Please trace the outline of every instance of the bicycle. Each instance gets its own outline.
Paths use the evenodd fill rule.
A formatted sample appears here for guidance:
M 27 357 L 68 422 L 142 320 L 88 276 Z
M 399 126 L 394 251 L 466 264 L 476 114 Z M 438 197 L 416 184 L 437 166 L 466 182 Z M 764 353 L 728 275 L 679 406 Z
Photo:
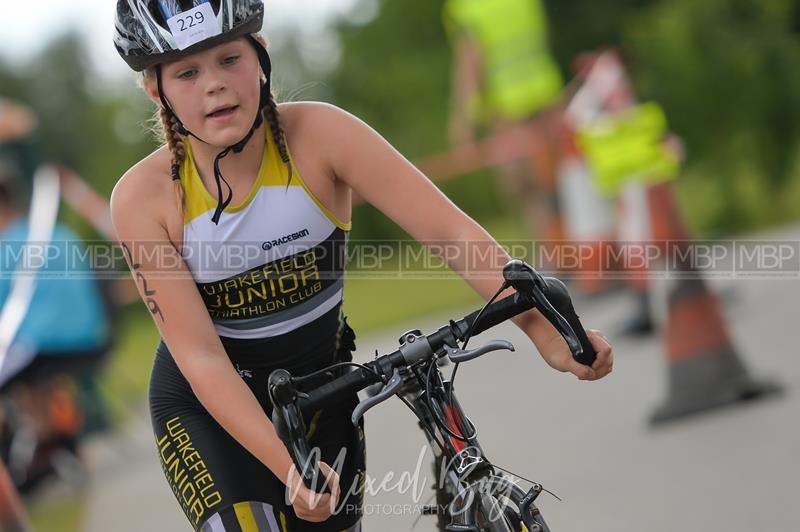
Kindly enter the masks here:
M 316 411 L 348 395 L 376 384 L 381 385 L 381 390 L 360 402 L 352 413 L 351 421 L 356 425 L 367 411 L 396 394 L 416 415 L 430 445 L 435 450 L 434 471 L 444 470 L 443 481 L 436 485 L 436 507 L 423 513 L 438 515 L 438 529 L 447 532 L 477 532 L 485 530 L 493 532 L 551 532 L 535 502 L 545 488 L 536 483 L 526 491 L 506 476 L 497 473 L 478 442 L 475 428 L 464 413 L 453 393 L 453 380 L 459 364 L 498 350 L 515 350 L 508 341 L 495 340 L 473 349 L 467 349 L 469 338 L 535 307 L 557 328 L 578 362 L 591 366 L 597 355 L 575 312 L 565 285 L 557 279 L 544 277 L 523 261 L 513 259 L 504 267 L 504 284 L 484 307 L 457 321 L 453 321 L 427 336 L 415 329 L 404 334 L 399 349 L 365 364 L 342 362 L 303 377 L 292 377 L 287 370 L 273 370 L 268 380 L 269 392 L 273 405 L 273 422 L 277 432 L 288 449 L 305 485 L 319 494 L 328 490 L 320 484 L 319 457 L 309 447 L 306 437 L 306 419 Z M 327 374 L 333 379 L 306 392 L 300 392 L 297 386 L 310 379 Z M 443 379 L 438 362 L 445 358 L 456 365 L 450 381 Z M 516 290 L 514 294 L 494 303 L 496 298 L 510 286 Z M 336 378 L 333 372 L 342 368 L 355 368 Z

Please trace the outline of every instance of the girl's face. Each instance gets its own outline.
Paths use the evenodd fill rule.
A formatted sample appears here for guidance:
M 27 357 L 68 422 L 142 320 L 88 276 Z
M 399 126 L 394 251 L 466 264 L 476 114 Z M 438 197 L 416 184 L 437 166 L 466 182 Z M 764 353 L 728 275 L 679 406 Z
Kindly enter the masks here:
M 261 72 L 257 55 L 251 44 L 243 37 L 162 66 L 162 90 L 174 111 L 189 131 L 206 142 L 219 147 L 226 147 L 237 143 L 247 134 L 255 119 L 259 105 Z M 156 91 L 154 100 L 159 101 Z

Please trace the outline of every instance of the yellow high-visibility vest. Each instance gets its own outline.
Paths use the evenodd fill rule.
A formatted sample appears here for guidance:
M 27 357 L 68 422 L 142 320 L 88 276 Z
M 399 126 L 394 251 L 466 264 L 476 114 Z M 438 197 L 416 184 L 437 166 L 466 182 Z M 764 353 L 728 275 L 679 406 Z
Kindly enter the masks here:
M 478 105 L 477 114 L 493 116 L 509 120 L 524 119 L 556 102 L 563 86 L 563 78 L 547 46 L 547 19 L 541 0 L 447 0 L 444 10 L 445 26 L 452 38 L 466 32 L 479 46 L 484 68 L 485 86 Z
M 595 176 L 598 190 L 603 194 L 611 197 L 616 196 L 624 185 L 631 182 L 654 184 L 674 180 L 679 173 L 680 163 L 678 156 L 670 151 L 663 143 L 664 139 L 668 132 L 666 116 L 662 108 L 655 102 L 646 102 L 628 109 L 619 114 L 600 118 L 582 126 L 577 133 L 578 144 Z

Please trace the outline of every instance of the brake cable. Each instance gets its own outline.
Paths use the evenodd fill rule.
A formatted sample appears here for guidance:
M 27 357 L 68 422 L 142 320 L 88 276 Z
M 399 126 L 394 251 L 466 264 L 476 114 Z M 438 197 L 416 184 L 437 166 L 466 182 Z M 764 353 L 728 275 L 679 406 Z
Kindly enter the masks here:
M 511 475 L 527 482 L 531 484 L 540 486 L 544 492 L 550 495 L 560 502 L 564 501 L 557 495 L 551 491 L 545 488 L 541 483 L 535 482 L 520 475 L 516 473 L 502 467 L 491 461 L 491 466 Z
M 432 396 L 432 384 L 434 376 L 433 370 L 436 368 L 436 361 L 431 361 L 428 368 L 426 383 L 426 400 L 435 422 L 439 429 L 451 437 L 463 442 L 468 442 L 468 440 L 477 436 L 477 430 L 471 422 L 472 430 L 470 435 L 466 436 L 456 434 L 447 427 L 446 422 L 442 420 L 434 404 Z M 457 427 L 463 434 L 464 430 L 463 424 Z M 452 402 L 448 399 L 450 403 Z
M 473 438 L 477 437 L 477 430 L 473 423 L 460 411 L 458 416 L 454 416 L 454 421 L 457 425 L 458 430 L 463 434 L 464 428 L 462 421 L 464 418 L 472 428 L 470 436 L 459 436 L 450 431 L 434 410 L 434 417 L 438 426 L 451 436 L 461 441 L 465 442 Z M 472 322 L 466 334 L 461 349 L 466 350 L 468 343 L 471 338 L 476 325 L 486 310 L 499 296 L 504 291 L 511 285 L 505 280 L 502 285 L 492 297 L 485 303 Z M 455 380 L 460 363 L 456 362 L 453 369 L 450 380 L 450 387 L 447 393 L 447 401 L 450 406 L 454 405 L 453 395 L 455 384 Z M 428 382 L 426 385 L 426 394 L 429 401 L 431 401 L 429 386 L 430 381 L 432 378 L 432 372 L 429 368 Z M 432 410 L 432 403 L 428 402 Z M 436 366 L 434 361 L 431 367 Z

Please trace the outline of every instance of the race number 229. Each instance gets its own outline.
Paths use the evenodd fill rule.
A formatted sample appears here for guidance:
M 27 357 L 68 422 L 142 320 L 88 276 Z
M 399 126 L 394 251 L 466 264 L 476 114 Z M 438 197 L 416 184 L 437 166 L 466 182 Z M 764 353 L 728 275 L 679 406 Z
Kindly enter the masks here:
M 203 3 L 198 6 L 168 19 L 167 22 L 175 42 L 179 49 L 184 50 L 200 42 L 220 34 L 221 30 L 218 23 L 212 7 L 210 3 Z
M 180 32 L 183 32 L 190 28 L 193 28 L 199 24 L 201 24 L 205 21 L 205 17 L 203 13 L 198 11 L 194 15 L 180 18 L 177 21 L 180 26 Z

